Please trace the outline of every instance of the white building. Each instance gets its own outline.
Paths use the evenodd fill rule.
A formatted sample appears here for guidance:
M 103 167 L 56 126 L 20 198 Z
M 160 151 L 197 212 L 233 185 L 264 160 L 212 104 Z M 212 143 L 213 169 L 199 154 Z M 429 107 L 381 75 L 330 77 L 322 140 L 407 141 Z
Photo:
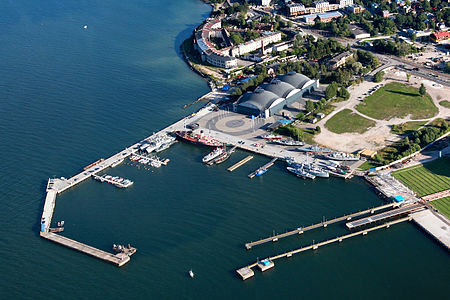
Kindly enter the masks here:
M 277 32 L 268 32 L 263 36 L 254 40 L 241 44 L 238 45 L 231 50 L 232 57 L 233 56 L 241 56 L 248 53 L 252 52 L 268 45 L 272 43 L 275 43 L 281 40 L 281 33 Z
M 213 43 L 209 42 L 212 37 L 218 37 L 222 36 L 221 21 L 217 19 L 211 19 L 197 29 L 195 33 L 195 46 L 201 55 L 202 60 L 207 62 L 215 66 L 226 68 L 232 68 L 237 67 L 237 61 L 235 57 L 231 57 L 228 53 L 224 53 L 216 49 Z
M 339 3 L 339 8 L 344 8 L 348 6 L 352 6 L 353 4 L 353 0 L 340 0 Z
M 321 10 L 328 9 L 328 8 L 330 5 L 328 1 L 324 1 L 320 0 L 320 1 L 313 2 L 315 3 L 315 6 L 316 10 Z
M 304 13 L 305 9 L 306 10 L 304 5 L 302 4 L 290 4 L 289 6 L 288 4 L 289 15 L 294 15 Z
M 262 6 L 266 7 L 270 5 L 271 0 L 261 0 L 261 6 Z

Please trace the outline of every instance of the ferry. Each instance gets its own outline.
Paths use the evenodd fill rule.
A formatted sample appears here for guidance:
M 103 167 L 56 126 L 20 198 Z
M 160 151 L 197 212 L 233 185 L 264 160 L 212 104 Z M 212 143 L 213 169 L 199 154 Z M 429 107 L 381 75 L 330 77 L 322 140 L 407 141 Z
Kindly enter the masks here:
M 297 151 L 303 152 L 316 153 L 314 154 L 331 153 L 332 151 L 332 150 L 328 148 L 323 148 L 316 145 L 313 145 L 313 146 L 297 148 Z
M 176 131 L 175 133 L 177 137 L 183 141 L 193 144 L 198 145 L 209 147 L 223 147 L 224 145 L 223 143 L 212 137 L 201 134 L 197 134 L 192 132 L 193 131 Z
M 222 154 L 225 150 L 225 148 L 218 148 L 216 149 L 205 156 L 203 157 L 202 161 L 203 163 L 207 163 L 212 160 L 216 158 Z

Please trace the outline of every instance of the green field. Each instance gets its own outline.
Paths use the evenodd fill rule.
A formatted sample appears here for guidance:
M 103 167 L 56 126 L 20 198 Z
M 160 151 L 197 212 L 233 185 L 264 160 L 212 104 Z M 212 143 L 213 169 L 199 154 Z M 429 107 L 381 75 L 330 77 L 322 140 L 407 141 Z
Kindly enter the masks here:
M 371 127 L 375 126 L 376 122 L 365 118 L 352 112 L 350 109 L 345 109 L 339 112 L 326 122 L 325 127 L 329 130 L 333 132 L 338 134 L 345 133 L 363 133 L 367 131 Z
M 434 104 L 430 96 L 429 95 L 421 96 L 420 95 L 417 88 L 394 82 L 385 85 L 376 91 L 376 92 L 364 99 L 364 102 L 356 107 L 358 111 L 370 117 L 380 120 L 387 120 L 396 117 L 403 118 L 411 114 L 412 119 L 423 119 L 432 117 L 438 113 L 438 109 Z
M 432 206 L 439 210 L 439 212 L 446 216 L 446 217 L 450 219 L 450 197 L 446 197 L 444 198 L 438 199 L 431 202 Z
M 447 108 L 450 108 L 450 101 L 446 100 L 443 100 L 439 102 L 440 105 Z
M 442 158 L 423 165 L 393 172 L 393 176 L 414 191 L 420 197 L 424 196 L 445 190 L 450 189 L 450 158 Z

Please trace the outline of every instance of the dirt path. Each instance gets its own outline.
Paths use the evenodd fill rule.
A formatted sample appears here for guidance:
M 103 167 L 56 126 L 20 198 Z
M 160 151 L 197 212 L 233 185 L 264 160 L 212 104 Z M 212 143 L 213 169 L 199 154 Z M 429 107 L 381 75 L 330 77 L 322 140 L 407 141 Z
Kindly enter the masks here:
M 313 138 L 319 144 L 341 151 L 352 152 L 366 148 L 374 150 L 378 150 L 390 143 L 399 140 L 401 136 L 391 133 L 390 129 L 392 125 L 396 125 L 411 121 L 426 121 L 427 124 L 436 118 L 448 118 L 450 115 L 450 109 L 440 106 L 439 102 L 443 100 L 449 100 L 450 96 L 450 88 L 449 88 L 415 76 L 411 76 L 409 85 L 419 88 L 422 82 L 427 87 L 427 92 L 431 97 L 433 102 L 439 110 L 438 114 L 431 118 L 425 119 L 412 119 L 410 114 L 404 118 L 393 118 L 389 120 L 378 120 L 365 115 L 356 110 L 356 106 L 366 97 L 370 89 L 381 83 L 364 82 L 356 86 L 348 88 L 351 95 L 348 101 L 333 104 L 337 107 L 334 111 L 318 122 L 314 125 L 322 127 L 321 133 Z M 336 134 L 328 130 L 324 124 L 336 114 L 345 109 L 349 109 L 356 114 L 368 119 L 376 122 L 375 126 L 371 128 L 363 134 L 354 133 Z M 387 71 L 386 80 L 382 82 L 383 85 L 392 82 L 408 83 L 406 77 L 406 73 L 395 70 Z M 448 99 L 445 95 L 449 95 Z

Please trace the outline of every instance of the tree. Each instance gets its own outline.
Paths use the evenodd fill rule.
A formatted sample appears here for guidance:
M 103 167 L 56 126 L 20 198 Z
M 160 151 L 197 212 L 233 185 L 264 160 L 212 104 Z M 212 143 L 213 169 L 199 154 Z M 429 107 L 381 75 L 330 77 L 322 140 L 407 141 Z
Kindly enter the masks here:
M 407 81 L 410 82 L 410 80 L 411 74 L 407 73 L 406 75 L 407 77 Z
M 318 133 L 322 132 L 321 131 L 321 127 L 320 126 L 316 126 L 315 131 Z
M 328 100 L 336 96 L 337 92 L 338 86 L 336 82 L 332 82 L 331 84 L 327 86 L 325 93 L 325 98 Z
M 306 106 L 305 108 L 307 112 L 311 112 L 314 111 L 315 107 L 314 103 L 310 100 L 306 101 Z
M 375 82 L 381 82 L 383 80 L 385 73 L 382 71 L 380 71 L 376 73 L 375 76 Z
M 339 90 L 338 95 L 339 93 L 339 97 L 341 97 L 345 99 L 346 100 L 348 100 L 350 96 L 350 94 L 346 88 L 345 87 L 341 87 Z
M 419 89 L 419 92 L 421 96 L 424 96 L 426 93 L 426 89 L 423 83 L 422 83 Z

